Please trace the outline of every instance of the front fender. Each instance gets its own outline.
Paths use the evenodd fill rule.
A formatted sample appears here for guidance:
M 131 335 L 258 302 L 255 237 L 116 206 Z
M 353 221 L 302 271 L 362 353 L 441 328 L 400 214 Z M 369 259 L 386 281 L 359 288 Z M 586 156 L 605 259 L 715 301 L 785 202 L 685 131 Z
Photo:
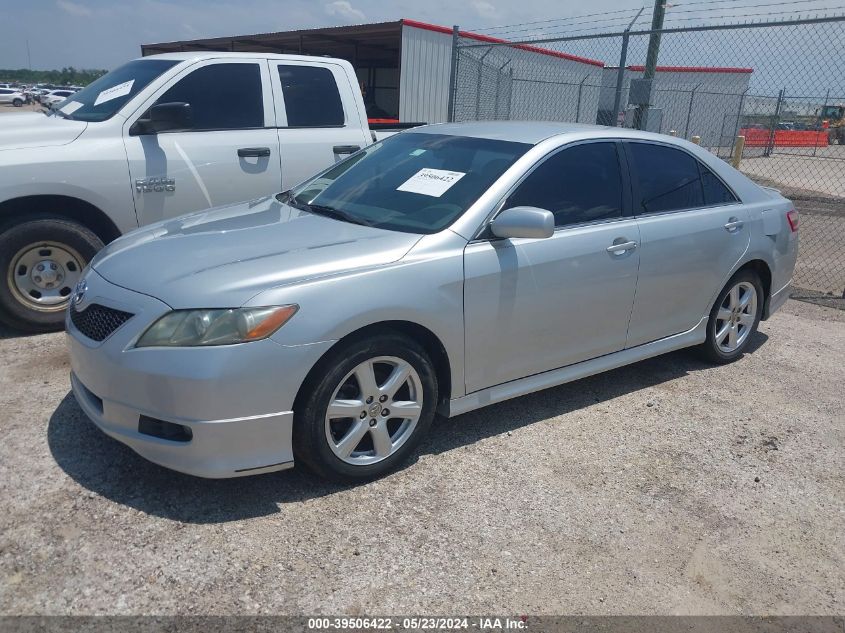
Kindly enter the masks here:
M 449 357 L 452 380 L 452 396 L 464 395 L 463 251 L 466 240 L 451 233 L 443 239 L 439 236 L 427 236 L 404 258 L 397 263 L 352 274 L 321 278 L 293 285 L 270 289 L 252 298 L 246 305 L 281 305 L 294 303 L 300 306 L 296 315 L 272 337 L 279 344 L 293 346 L 339 340 L 361 328 L 388 321 L 405 321 L 419 325 L 431 331 L 441 342 Z
M 0 204 L 24 197 L 47 195 L 65 196 L 82 200 L 105 212 L 122 233 L 138 227 L 127 162 L 121 139 L 111 139 L 99 139 L 94 143 L 86 143 L 83 138 L 67 145 L 55 147 L 23 149 L 12 152 L 0 152 Z M 48 212 L 52 209 L 38 209 Z

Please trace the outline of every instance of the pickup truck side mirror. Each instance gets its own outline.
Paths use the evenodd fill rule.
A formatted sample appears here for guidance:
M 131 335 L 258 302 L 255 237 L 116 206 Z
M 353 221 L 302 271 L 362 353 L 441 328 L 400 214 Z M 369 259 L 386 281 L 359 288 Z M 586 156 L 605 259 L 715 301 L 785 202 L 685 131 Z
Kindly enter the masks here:
M 534 238 L 539 239 L 551 237 L 554 233 L 555 223 L 553 214 L 547 210 L 534 207 L 522 206 L 507 209 L 501 212 L 491 223 L 490 228 L 493 235 L 500 238 Z
M 156 134 L 160 132 L 186 130 L 192 128 L 192 113 L 190 104 L 185 102 L 170 102 L 153 105 L 147 112 L 146 116 L 139 119 L 133 124 L 129 131 L 130 135 Z

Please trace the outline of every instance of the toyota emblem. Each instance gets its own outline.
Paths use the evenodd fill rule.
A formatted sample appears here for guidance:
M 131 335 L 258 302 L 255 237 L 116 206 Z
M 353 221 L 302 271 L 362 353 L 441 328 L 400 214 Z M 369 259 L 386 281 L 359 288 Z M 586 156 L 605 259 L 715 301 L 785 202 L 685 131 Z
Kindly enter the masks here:
M 76 306 L 82 301 L 87 290 L 87 284 L 85 280 L 80 280 L 77 284 L 75 288 L 73 302 Z

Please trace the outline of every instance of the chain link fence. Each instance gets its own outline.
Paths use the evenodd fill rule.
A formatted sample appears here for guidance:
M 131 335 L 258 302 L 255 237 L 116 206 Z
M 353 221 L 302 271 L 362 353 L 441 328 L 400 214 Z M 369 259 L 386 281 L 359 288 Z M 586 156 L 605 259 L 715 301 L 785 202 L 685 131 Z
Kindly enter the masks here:
M 639 127 L 694 140 L 726 160 L 733 158 L 738 135 L 746 139 L 738 168 L 758 183 L 776 188 L 792 199 L 801 215 L 801 245 L 794 277 L 795 297 L 845 297 L 845 148 L 845 16 L 775 22 L 631 31 L 550 38 L 523 38 L 517 43 L 456 36 L 450 104 L 453 120 L 549 120 L 633 127 L 638 103 L 651 105 Z M 660 35 L 659 61 L 650 85 L 642 81 L 651 34 Z

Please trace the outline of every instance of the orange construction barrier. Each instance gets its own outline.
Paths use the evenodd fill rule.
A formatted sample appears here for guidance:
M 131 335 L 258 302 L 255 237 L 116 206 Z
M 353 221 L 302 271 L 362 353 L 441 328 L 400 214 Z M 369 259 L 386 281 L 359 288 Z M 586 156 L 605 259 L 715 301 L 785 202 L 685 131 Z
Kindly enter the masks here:
M 828 143 L 828 133 L 824 131 L 800 130 L 774 130 L 774 147 L 826 147 Z M 765 129 L 741 129 L 739 134 L 746 137 L 745 147 L 765 147 L 770 144 L 771 132 Z

